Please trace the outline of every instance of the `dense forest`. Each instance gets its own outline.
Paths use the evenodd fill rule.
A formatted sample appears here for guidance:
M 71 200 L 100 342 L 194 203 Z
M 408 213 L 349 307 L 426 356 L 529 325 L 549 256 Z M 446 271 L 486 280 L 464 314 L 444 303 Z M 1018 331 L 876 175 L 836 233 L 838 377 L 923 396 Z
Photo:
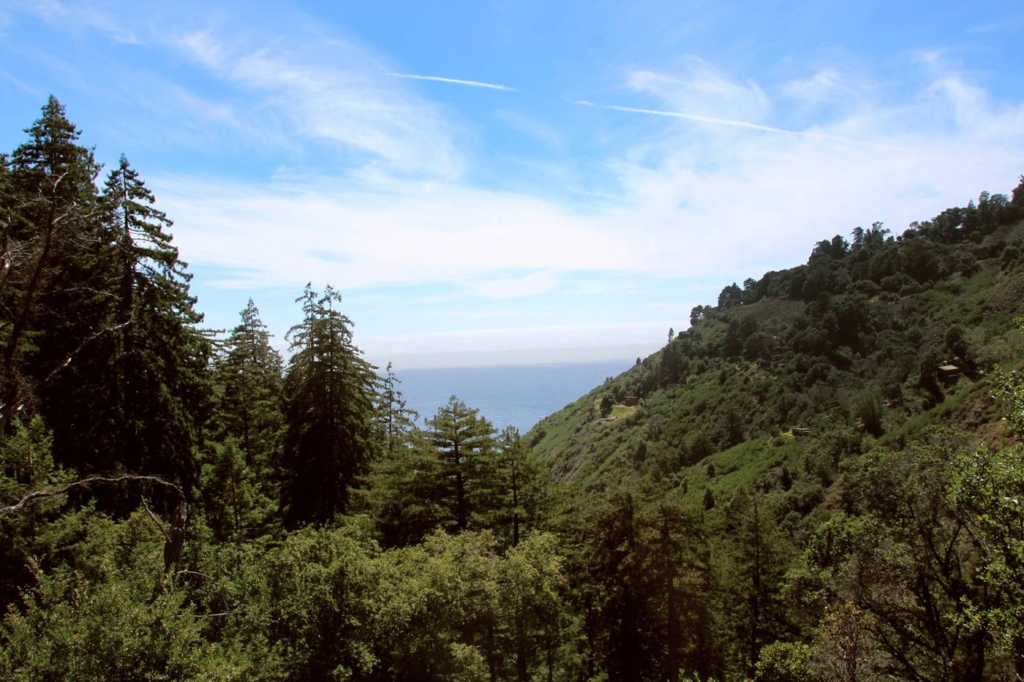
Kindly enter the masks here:
M 0 158 L 0 615 L 0 678 L 15 680 L 772 680 L 1024 680 L 1024 177 L 1010 197 L 988 194 L 894 235 L 881 224 L 819 242 L 804 265 L 725 287 L 715 305 L 694 307 L 686 332 L 669 331 L 666 347 L 521 435 L 511 428 L 501 432 L 455 396 L 422 424 L 404 402 L 398 377 L 362 358 L 338 290 L 308 286 L 295 300 L 301 321 L 288 332 L 288 361 L 277 352 L 252 300 L 228 333 L 204 329 L 165 215 L 125 157 L 106 175 L 57 100 L 51 97 L 20 146 Z

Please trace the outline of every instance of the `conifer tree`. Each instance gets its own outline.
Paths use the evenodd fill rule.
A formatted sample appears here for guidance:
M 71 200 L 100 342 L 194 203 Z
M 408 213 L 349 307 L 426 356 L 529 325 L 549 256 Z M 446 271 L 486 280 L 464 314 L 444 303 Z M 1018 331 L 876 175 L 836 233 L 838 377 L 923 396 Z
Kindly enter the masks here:
M 107 249 L 104 264 L 110 275 L 105 300 L 102 333 L 97 335 L 87 352 L 66 370 L 45 397 L 44 413 L 54 430 L 56 456 L 84 473 L 123 470 L 162 475 L 188 488 L 197 482 L 199 471 L 194 452 L 207 403 L 206 364 L 210 346 L 197 328 L 203 317 L 194 310 L 195 299 L 189 293 L 189 275 L 166 229 L 172 223 L 153 206 L 155 199 L 123 155 L 117 167 L 109 174 L 101 199 Z
M 0 244 L 4 267 L 0 277 L 0 311 L 5 323 L 0 328 L 0 430 L 7 431 L 15 414 L 33 404 L 39 387 L 47 385 L 103 326 L 97 323 L 98 303 L 102 303 L 104 270 L 99 256 L 105 247 L 98 215 L 97 193 L 94 181 L 100 169 L 90 150 L 78 144 L 79 130 L 68 120 L 63 106 L 52 95 L 34 124 L 25 131 L 30 136 L 5 162 L 0 191 Z
M 229 437 L 226 442 L 213 444 L 212 455 L 202 468 L 202 483 L 207 520 L 218 539 L 238 542 L 248 537 L 256 536 L 266 530 L 274 509 L 274 502 L 261 489 L 260 483 L 235 440 Z
M 453 394 L 447 404 L 439 409 L 435 417 L 427 420 L 428 433 L 436 455 L 438 484 L 448 509 L 449 521 L 454 529 L 462 531 L 473 525 L 488 525 L 498 496 L 496 472 L 497 465 L 492 424 L 479 416 L 478 410 L 470 408 Z
M 284 427 L 283 400 L 283 363 L 280 355 L 270 344 L 271 335 L 259 316 L 258 309 L 251 298 L 242 312 L 240 324 L 233 329 L 214 364 L 213 377 L 216 388 L 216 396 L 213 414 L 212 435 L 219 442 L 232 437 L 243 454 L 247 466 L 253 469 L 268 494 L 277 497 L 271 484 L 279 477 L 281 439 Z
M 385 451 L 389 454 L 393 454 L 401 442 L 406 440 L 415 427 L 419 414 L 414 410 L 408 408 L 402 392 L 398 387 L 401 382 L 393 370 L 393 366 L 390 361 L 385 368 L 385 374 L 381 380 L 377 406 L 378 426 Z
M 415 428 L 389 452 L 385 452 L 372 464 L 366 500 L 367 506 L 376 521 L 382 544 L 387 547 L 405 546 L 420 542 L 446 519 L 447 500 L 440 484 L 439 473 L 440 466 L 428 433 Z
M 342 296 L 329 285 L 321 296 L 308 284 L 301 298 L 304 320 L 288 332 L 292 353 L 284 384 L 287 427 L 284 452 L 286 473 L 284 496 L 287 523 L 293 527 L 313 523 L 327 523 L 348 510 L 351 490 L 366 472 L 373 455 L 374 398 L 377 381 L 373 366 L 360 357 L 361 351 L 352 343 L 351 320 L 338 309 Z
M 517 546 L 522 538 L 525 527 L 536 522 L 543 510 L 547 482 L 543 466 L 529 450 L 515 427 L 509 426 L 501 434 L 498 440 L 498 462 L 504 493 L 501 497 L 502 507 L 499 511 L 502 523 L 510 528 L 511 546 Z

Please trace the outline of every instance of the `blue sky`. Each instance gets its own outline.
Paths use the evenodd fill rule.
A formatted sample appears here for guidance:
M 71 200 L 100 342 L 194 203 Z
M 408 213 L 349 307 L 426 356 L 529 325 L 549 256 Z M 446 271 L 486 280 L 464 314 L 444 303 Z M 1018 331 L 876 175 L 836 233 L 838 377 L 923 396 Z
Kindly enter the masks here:
M 211 328 L 230 328 L 251 296 L 283 348 L 285 330 L 299 320 L 295 299 L 306 282 L 340 288 L 359 344 L 375 362 L 395 361 L 398 367 L 629 358 L 663 345 L 669 327 L 685 328 L 693 305 L 714 302 L 723 285 L 803 262 L 815 241 L 881 220 L 895 232 L 987 191 L 1008 193 L 1024 170 L 1024 9 L 1019 2 L 567 2 L 151 3 L 0 0 L 0 149 L 13 150 L 52 92 L 107 166 L 126 153 L 174 222 L 175 241 L 194 275 L 193 290 Z

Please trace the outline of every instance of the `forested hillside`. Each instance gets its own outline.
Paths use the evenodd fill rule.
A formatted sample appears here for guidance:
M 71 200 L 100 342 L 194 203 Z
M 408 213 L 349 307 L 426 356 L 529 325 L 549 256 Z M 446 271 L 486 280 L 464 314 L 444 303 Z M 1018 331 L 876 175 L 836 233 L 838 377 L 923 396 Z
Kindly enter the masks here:
M 56 99 L 51 98 L 19 147 L 0 158 L 0 350 L 0 678 L 16 680 L 194 679 L 199 680 L 992 680 L 1024 678 L 1024 377 L 1017 369 L 1024 357 L 1024 182 L 1008 197 L 988 194 L 895 236 L 879 224 L 817 244 L 807 264 L 724 288 L 716 306 L 699 306 L 663 349 L 544 421 L 526 436 L 495 428 L 455 396 L 419 429 L 390 367 L 378 369 L 361 357 L 340 291 L 308 287 L 298 294 L 287 362 L 276 350 L 252 300 L 229 333 L 204 330 L 165 215 L 126 158 L 105 174 Z

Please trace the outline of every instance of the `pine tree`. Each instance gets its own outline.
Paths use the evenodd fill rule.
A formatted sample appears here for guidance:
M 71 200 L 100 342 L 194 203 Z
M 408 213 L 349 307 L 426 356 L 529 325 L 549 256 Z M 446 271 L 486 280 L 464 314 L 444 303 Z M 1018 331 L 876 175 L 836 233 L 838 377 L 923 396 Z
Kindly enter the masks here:
M 271 335 L 259 316 L 259 312 L 252 299 L 241 313 L 241 322 L 231 332 L 214 364 L 213 379 L 217 390 L 212 422 L 212 437 L 220 442 L 233 437 L 244 456 L 247 466 L 253 469 L 268 494 L 277 497 L 272 485 L 279 476 L 280 458 L 280 445 L 284 426 L 283 401 L 283 363 L 280 355 L 270 344 Z
M 206 519 L 219 540 L 232 540 L 237 542 L 248 537 L 254 537 L 266 530 L 275 506 L 271 498 L 262 491 L 256 476 L 246 461 L 244 454 L 234 439 L 229 437 L 225 443 L 218 443 L 213 446 L 213 454 L 202 468 L 202 487 L 205 500 Z
M 440 484 L 439 463 L 428 433 L 415 428 L 389 452 L 385 452 L 372 464 L 365 504 L 376 521 L 381 543 L 386 547 L 406 546 L 420 542 L 446 518 L 447 499 Z
M 104 265 L 109 268 L 110 280 L 106 293 L 102 329 L 87 351 L 64 373 L 47 394 L 43 411 L 54 430 L 56 456 L 85 473 L 124 470 L 164 476 L 188 488 L 197 482 L 199 472 L 195 454 L 208 397 L 206 370 L 209 344 L 196 327 L 202 319 L 189 292 L 189 276 L 166 229 L 172 223 L 153 206 L 155 199 L 124 157 L 109 175 L 101 198 L 108 251 Z
M 435 416 L 427 421 L 428 432 L 437 458 L 436 472 L 442 497 L 447 503 L 450 525 L 459 532 L 480 525 L 488 525 L 498 496 L 496 470 L 497 465 L 492 424 L 479 416 L 478 410 L 472 409 L 453 395 L 445 406 L 441 407 Z
M 502 508 L 498 510 L 501 523 L 511 530 L 511 546 L 517 546 L 523 535 L 524 528 L 537 522 L 542 512 L 546 499 L 547 480 L 545 469 L 523 442 L 516 427 L 509 426 L 503 431 L 498 440 L 499 485 L 503 487 L 504 492 L 501 496 Z
M 80 131 L 67 119 L 64 107 L 51 95 L 38 120 L 27 131 L 30 140 L 19 146 L 5 163 L 0 190 L 0 220 L 3 269 L 0 275 L 0 347 L 0 430 L 7 431 L 13 416 L 25 407 L 33 407 L 38 391 L 52 382 L 82 348 L 104 329 L 96 320 L 103 297 L 105 271 L 99 256 L 105 249 L 94 181 L 99 169 L 91 151 L 77 143 Z
M 285 380 L 287 430 L 285 444 L 286 479 L 284 493 L 287 523 L 293 527 L 311 523 L 326 523 L 349 510 L 350 491 L 366 472 L 373 455 L 374 396 L 378 379 L 371 364 L 360 357 L 361 351 L 352 344 L 351 320 L 337 309 L 342 296 L 329 285 L 321 296 L 308 284 L 301 298 L 304 320 L 288 332 L 292 354 Z
M 416 421 L 420 415 L 414 410 L 408 408 L 403 395 L 398 386 L 401 382 L 393 371 L 392 363 L 390 361 L 385 368 L 385 374 L 381 380 L 377 406 L 379 435 L 384 445 L 384 450 L 389 454 L 393 454 L 399 445 L 408 439 L 409 435 L 415 428 Z

